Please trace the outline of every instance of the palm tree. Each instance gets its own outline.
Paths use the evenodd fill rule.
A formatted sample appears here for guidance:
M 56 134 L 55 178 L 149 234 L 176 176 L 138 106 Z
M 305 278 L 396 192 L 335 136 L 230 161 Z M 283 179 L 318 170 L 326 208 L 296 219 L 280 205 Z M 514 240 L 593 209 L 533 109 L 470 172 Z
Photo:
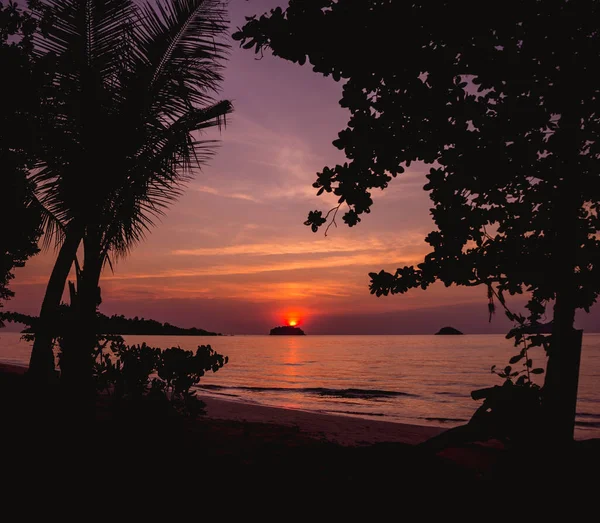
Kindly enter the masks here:
M 60 247 L 43 302 L 30 363 L 30 372 L 44 379 L 53 374 L 52 325 L 77 251 L 83 241 L 84 263 L 78 280 L 77 323 L 67 346 L 79 346 L 71 353 L 77 361 L 74 368 L 82 368 L 93 347 L 95 333 L 93 323 L 99 298 L 98 284 L 102 270 L 111 257 L 125 256 L 181 192 L 183 185 L 214 151 L 215 141 L 201 139 L 200 132 L 214 126 L 220 126 L 232 109 L 231 102 L 214 100 L 222 79 L 221 72 L 228 47 L 223 38 L 227 27 L 224 4 L 216 0 L 159 0 L 138 5 L 131 0 L 44 0 L 38 14 L 50 14 L 51 22 L 37 40 L 38 52 L 56 54 L 56 83 L 52 101 L 55 111 L 52 132 L 48 134 L 43 161 L 32 177 L 38 188 L 38 198 L 48 212 L 47 234 L 58 239 Z

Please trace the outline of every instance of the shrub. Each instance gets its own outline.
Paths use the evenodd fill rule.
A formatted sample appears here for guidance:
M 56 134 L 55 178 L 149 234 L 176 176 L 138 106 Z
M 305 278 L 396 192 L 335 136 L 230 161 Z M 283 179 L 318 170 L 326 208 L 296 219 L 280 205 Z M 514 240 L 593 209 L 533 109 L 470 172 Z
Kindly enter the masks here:
M 196 353 L 176 347 L 164 349 L 150 347 L 144 343 L 140 345 L 127 345 L 121 336 L 106 336 L 99 340 L 95 356 L 94 375 L 98 389 L 109 393 L 117 399 L 139 400 L 144 398 L 156 401 L 168 401 L 175 410 L 193 416 L 203 413 L 205 405 L 196 396 L 193 388 L 208 371 L 216 372 L 228 362 L 228 357 L 219 354 L 208 345 L 198 346 Z
M 499 370 L 496 365 L 491 367 L 491 372 L 504 380 L 503 385 L 473 391 L 471 395 L 474 400 L 484 400 L 473 416 L 470 422 L 486 426 L 490 431 L 490 436 L 522 443 L 535 440 L 541 427 L 543 396 L 542 388 L 532 381 L 532 375 L 541 374 L 545 371 L 541 368 L 534 368 L 528 351 L 533 347 L 543 345 L 546 340 L 541 335 L 529 336 L 523 333 L 524 329 L 513 329 L 507 337 L 516 337 L 515 346 L 522 344 L 521 351 L 511 358 L 508 365 Z M 512 367 L 521 361 L 521 368 Z

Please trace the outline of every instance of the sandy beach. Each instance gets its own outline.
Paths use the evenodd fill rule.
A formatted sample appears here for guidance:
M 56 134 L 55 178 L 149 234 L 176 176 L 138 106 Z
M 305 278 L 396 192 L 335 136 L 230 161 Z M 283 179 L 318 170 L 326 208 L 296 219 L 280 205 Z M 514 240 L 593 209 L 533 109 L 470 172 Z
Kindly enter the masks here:
M 122 476 L 135 491 L 143 491 L 160 477 L 178 478 L 169 488 L 193 490 L 218 486 L 237 492 L 284 491 L 291 495 L 323 493 L 333 489 L 361 497 L 365 493 L 394 492 L 401 486 L 403 493 L 421 495 L 423 491 L 445 494 L 463 489 L 487 489 L 490 481 L 498 480 L 502 486 L 512 484 L 515 467 L 525 458 L 535 471 L 548 466 L 548 479 L 557 474 L 557 463 L 547 459 L 547 451 L 510 454 L 498 441 L 453 445 L 433 451 L 418 444 L 443 432 L 443 428 L 408 425 L 375 420 L 254 405 L 205 396 L 206 414 L 197 418 L 184 417 L 142 406 L 122 405 L 116 409 L 110 399 L 98 397 L 94 420 L 61 406 L 60 393 L 30 394 L 23 375 L 25 368 L 0 364 L 0 417 L 7 427 L 1 463 L 15 478 L 34 469 L 48 475 L 59 466 L 74 478 L 93 475 L 94 481 L 112 481 Z M 560 465 L 576 482 L 586 476 L 581 472 L 599 463 L 600 448 L 597 439 L 579 443 Z M 369 504 L 366 497 L 359 502 Z
M 346 446 L 355 446 L 389 442 L 410 444 L 414 445 L 422 442 L 444 431 L 444 429 L 436 427 L 409 425 L 355 417 L 316 413 L 299 410 L 263 406 L 213 398 L 205 396 L 199 396 L 207 405 L 206 417 L 217 420 L 226 420 L 255 423 L 264 423 L 297 428 L 299 432 L 308 436 L 329 441 Z

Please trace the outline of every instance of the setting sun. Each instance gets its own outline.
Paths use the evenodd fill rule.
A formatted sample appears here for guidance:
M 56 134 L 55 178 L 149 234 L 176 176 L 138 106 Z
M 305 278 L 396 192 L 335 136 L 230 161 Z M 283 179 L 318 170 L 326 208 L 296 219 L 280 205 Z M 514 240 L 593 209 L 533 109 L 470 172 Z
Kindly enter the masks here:
M 278 315 L 278 320 L 280 325 L 284 325 L 289 327 L 298 328 L 306 323 L 307 311 L 298 307 L 291 308 L 285 309 L 280 311 Z

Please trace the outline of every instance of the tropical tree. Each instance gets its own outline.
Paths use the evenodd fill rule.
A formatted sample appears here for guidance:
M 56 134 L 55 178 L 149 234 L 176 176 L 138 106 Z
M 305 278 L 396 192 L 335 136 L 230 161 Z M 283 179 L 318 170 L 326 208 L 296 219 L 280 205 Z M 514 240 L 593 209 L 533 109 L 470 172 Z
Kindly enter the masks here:
M 14 296 L 8 285 L 14 276 L 13 269 L 24 265 L 29 257 L 37 253 L 42 220 L 41 211 L 34 198 L 32 182 L 27 180 L 28 169 L 34 165 L 38 140 L 34 131 L 42 112 L 41 95 L 49 77 L 43 63 L 35 60 L 33 53 L 33 35 L 36 29 L 36 22 L 29 13 L 23 11 L 13 2 L 0 5 L 0 67 L 5 78 L 10 78 L 10 82 L 5 82 L 0 110 L 0 228 L 0 302 Z
M 537 329 L 549 305 L 554 305 L 550 340 L 540 335 L 536 342 L 547 347 L 548 362 L 543 395 L 548 437 L 566 442 L 573 434 L 582 332 L 573 329 L 576 309 L 589 310 L 600 292 L 600 244 L 597 237 L 600 202 L 600 89 L 594 75 L 600 56 L 597 22 L 600 11 L 598 0 L 543 2 L 532 0 L 508 0 L 492 15 L 477 2 L 366 0 L 360 3 L 349 0 L 291 0 L 286 11 L 279 8 L 259 18 L 252 17 L 234 37 L 246 48 L 254 48 L 257 53 L 269 48 L 275 55 L 303 65 L 308 59 L 316 72 L 344 81 L 342 105 L 352 113 L 347 127 L 333 144 L 347 154 L 348 163 L 324 168 L 313 185 L 318 191 L 336 194 L 339 205 L 327 214 L 312 210 L 306 222 L 315 232 L 344 205 L 343 221 L 354 227 L 372 207 L 372 189 L 386 189 L 393 179 L 416 161 L 431 166 L 426 186 L 433 202 L 431 213 L 437 229 L 425 238 L 433 249 L 417 267 L 401 267 L 394 273 L 371 273 L 371 292 L 378 296 L 400 293 L 440 281 L 446 285 L 485 286 L 492 312 L 495 300 L 506 306 L 505 294 L 526 294 L 528 317 L 506 311 L 525 332 Z
M 91 355 L 95 340 L 94 322 L 100 297 L 98 284 L 102 270 L 114 258 L 126 255 L 179 195 L 196 168 L 213 152 L 215 141 L 200 138 L 201 131 L 220 124 L 232 108 L 230 101 L 216 101 L 227 46 L 223 38 L 227 25 L 223 3 L 216 0 L 161 0 L 139 4 L 130 0 L 44 0 L 35 11 L 36 15 L 49 17 L 52 22 L 36 39 L 37 53 L 55 56 L 56 71 L 53 124 L 45 142 L 43 159 L 31 177 L 37 186 L 39 200 L 55 219 L 46 230 L 58 240 L 60 247 L 43 302 L 30 363 L 30 372 L 44 379 L 53 374 L 52 328 L 68 276 L 81 243 L 83 248 L 83 267 L 78 272 L 73 328 L 63 339 L 62 372 L 75 380 L 88 380 L 91 374 Z

